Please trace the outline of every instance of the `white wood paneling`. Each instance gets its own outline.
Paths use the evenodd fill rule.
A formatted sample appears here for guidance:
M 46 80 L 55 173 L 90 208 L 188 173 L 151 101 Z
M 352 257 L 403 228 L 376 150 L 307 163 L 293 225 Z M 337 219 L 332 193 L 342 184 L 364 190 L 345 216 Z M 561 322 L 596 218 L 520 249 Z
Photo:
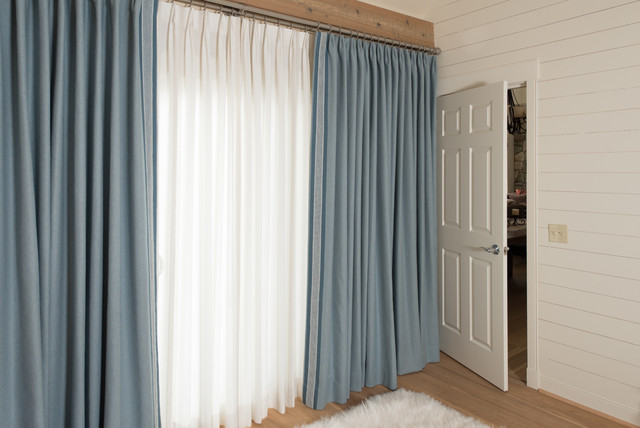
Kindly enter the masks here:
M 474 70 L 491 68 L 501 64 L 507 64 L 527 60 L 541 56 L 547 61 L 561 59 L 593 53 L 613 48 L 628 46 L 633 43 L 640 31 L 640 23 L 634 23 L 580 36 L 569 37 L 546 43 L 539 43 L 534 45 L 530 42 L 522 48 L 512 46 L 500 53 L 493 54 L 476 49 L 476 53 L 468 58 L 461 58 L 457 53 L 452 60 L 446 51 L 442 53 L 438 61 L 439 65 L 438 77 L 445 77 Z M 638 61 L 631 61 L 631 65 L 636 65 Z M 541 73 L 544 68 L 544 62 L 541 66 Z M 456 55 L 459 61 L 454 60 Z
M 584 252 L 580 253 L 562 248 L 547 247 L 539 246 L 538 249 L 539 263 L 545 265 L 561 267 L 599 274 L 636 280 L 640 280 L 640 264 L 637 259 L 608 255 Z
M 475 0 L 469 4 L 461 4 L 464 3 L 468 3 L 465 1 L 444 3 L 439 7 L 433 9 L 426 19 L 436 24 L 447 20 L 457 16 L 457 12 L 462 7 L 465 9 L 466 13 L 472 13 L 492 6 L 498 4 L 504 4 L 508 3 L 508 0 Z
M 608 337 L 592 333 L 543 320 L 541 320 L 539 326 L 540 338 L 569 346 L 609 358 L 615 361 L 621 361 L 635 367 L 639 367 L 640 357 L 640 346 L 630 343 L 613 339 Z
M 629 131 L 636 131 L 640 130 L 640 109 L 623 111 L 608 111 L 570 116 L 545 117 L 539 119 L 539 136 L 554 135 L 561 135 L 587 133 L 602 132 L 612 132 L 624 130 Z
M 634 152 L 588 153 L 577 153 L 549 154 L 539 155 L 539 172 L 543 173 L 550 172 L 566 173 L 570 172 L 581 173 L 601 173 L 605 172 L 612 173 L 640 173 L 640 151 Z
M 590 371 L 591 367 L 601 367 L 599 376 L 630 387 L 631 399 L 637 399 L 640 393 L 640 366 L 624 362 L 595 353 L 575 348 L 566 344 L 552 341 L 544 339 L 541 344 L 541 348 L 557 355 L 562 355 L 563 357 L 559 362 L 581 369 L 585 371 Z M 592 385 L 592 392 L 597 393 L 598 385 Z M 635 404 L 630 400 L 627 404 L 630 408 Z
M 495 21 L 446 36 L 438 37 L 438 46 L 445 50 L 459 50 L 473 46 L 481 49 L 490 45 L 492 40 L 502 37 L 506 39 L 499 46 L 495 45 L 495 52 L 503 52 L 503 50 L 553 41 L 559 38 L 573 37 L 578 32 L 586 33 L 608 28 L 608 24 L 599 22 L 597 16 L 602 14 L 603 6 L 602 2 L 597 0 L 570 0 L 562 2 L 546 2 L 549 6 L 544 8 L 542 2 L 529 2 L 531 9 L 528 13 L 521 14 L 515 19 L 504 19 L 498 25 Z M 637 13 L 637 6 L 628 0 L 608 0 L 607 5 L 606 18 L 623 13 Z M 482 10 L 483 12 L 500 7 L 502 10 L 514 2 L 510 2 L 505 5 L 500 4 L 493 7 Z M 580 15 L 576 17 L 577 2 L 580 7 Z M 568 21 L 577 21 L 578 25 L 567 25 Z M 539 31 L 543 29 L 546 37 L 540 37 Z M 586 24 L 595 26 L 593 28 L 581 27 Z M 538 36 L 532 39 L 531 34 Z M 629 22 L 635 22 L 632 18 Z M 508 43 L 505 42 L 508 37 Z
M 640 219 L 640 195 L 630 195 L 614 193 L 602 193 L 598 194 L 589 192 L 578 193 L 574 192 L 543 191 L 538 194 L 538 199 L 541 210 L 560 210 L 568 212 L 579 212 L 609 214 L 608 221 L 617 221 L 619 215 L 632 216 Z
M 542 173 L 550 172 L 563 173 L 601 173 L 605 172 L 612 173 L 640 173 L 640 151 L 635 152 L 589 153 L 547 154 L 539 155 L 538 171 Z
M 569 51 L 565 57 L 552 59 L 548 59 L 541 61 L 540 79 L 543 82 L 553 79 L 579 76 L 591 73 L 622 69 L 637 66 L 640 55 L 640 42 L 632 38 L 627 40 L 620 39 L 616 39 L 616 46 L 610 46 L 608 49 L 596 50 L 591 53 L 579 55 L 570 55 Z
M 549 173 L 540 173 L 538 182 L 540 191 L 588 192 L 599 193 L 614 193 L 634 195 L 640 194 L 640 188 L 638 184 L 640 181 L 640 173 Z
M 556 359 L 550 359 L 542 362 L 542 369 L 549 375 L 561 381 L 570 382 L 580 389 L 604 400 L 613 394 L 620 392 L 619 404 L 630 409 L 636 409 L 638 401 L 640 401 L 640 388 L 628 381 L 624 381 L 622 370 L 632 368 L 631 373 L 638 373 L 637 367 L 631 366 L 605 358 L 600 357 L 566 346 L 541 339 L 541 348 L 543 352 L 563 357 Z M 598 373 L 594 373 L 591 368 L 600 366 L 603 368 Z
M 637 324 L 636 331 L 640 332 L 640 302 L 628 300 L 623 298 L 617 298 L 570 288 L 548 284 L 541 281 L 538 288 L 539 292 L 539 300 L 546 302 L 553 302 L 558 305 L 569 306 L 576 309 L 616 319 L 626 320 Z M 640 359 L 635 363 L 640 364 Z
M 593 72 L 576 76 L 572 76 L 555 78 L 540 82 L 538 91 L 540 101 L 574 95 L 589 94 L 620 89 L 640 88 L 640 66 L 631 66 L 610 70 Z
M 540 155 L 553 154 L 569 154 L 602 153 L 640 152 L 640 131 L 615 130 L 617 131 L 592 133 L 586 134 L 579 134 L 538 136 L 538 152 Z
M 529 196 L 536 201 L 537 249 L 537 283 L 532 285 L 536 292 L 528 295 L 537 301 L 539 352 L 534 357 L 540 387 L 640 426 L 640 171 L 640 1 L 628 0 L 601 1 L 595 0 L 478 2 L 471 0 L 459 0 L 440 7 L 434 17 L 436 43 L 445 50 L 438 60 L 439 78 L 449 87 L 452 81 L 466 81 L 469 86 L 481 83 L 465 76 L 531 60 L 540 61 L 537 104 L 537 154 L 530 175 L 537 178 L 537 190 Z M 549 243 L 547 226 L 551 223 L 569 225 L 568 244 Z
M 469 39 L 473 33 L 470 31 L 482 27 L 489 28 L 493 26 L 500 26 L 505 22 L 512 20 L 520 22 L 527 12 L 545 9 L 552 5 L 568 1 L 566 0 L 539 0 L 535 2 L 528 0 L 512 0 L 506 3 L 500 3 L 469 13 L 452 18 L 438 24 L 438 39 L 439 43 L 444 41 L 453 34 L 462 33 L 469 34 Z
M 640 345 L 640 337 L 638 334 L 638 327 L 636 323 L 613 318 L 546 302 L 540 300 L 539 309 L 539 319 L 573 328 L 574 329 L 585 330 L 585 324 L 593 327 L 585 331 L 620 341 L 629 343 L 635 345 Z
M 607 111 L 616 111 L 636 109 L 640 109 L 640 87 L 635 88 L 627 88 L 573 95 L 562 97 L 549 98 L 539 101 L 539 117 L 557 117 Z M 640 116 L 640 112 L 636 113 Z
M 561 286 L 600 295 L 613 297 L 621 299 L 626 299 L 633 302 L 640 302 L 640 293 L 638 293 L 640 286 L 640 280 L 624 278 L 620 277 L 563 267 L 553 266 L 542 264 L 539 267 L 539 282 Z

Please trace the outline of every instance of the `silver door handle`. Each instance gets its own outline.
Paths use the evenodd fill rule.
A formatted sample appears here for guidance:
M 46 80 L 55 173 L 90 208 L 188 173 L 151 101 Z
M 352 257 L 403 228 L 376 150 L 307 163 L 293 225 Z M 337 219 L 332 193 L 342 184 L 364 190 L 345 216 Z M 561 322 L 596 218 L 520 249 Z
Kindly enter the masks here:
M 484 247 L 480 247 L 480 248 L 489 253 L 496 254 L 494 255 L 499 255 L 501 251 L 500 245 L 495 244 L 490 248 Z

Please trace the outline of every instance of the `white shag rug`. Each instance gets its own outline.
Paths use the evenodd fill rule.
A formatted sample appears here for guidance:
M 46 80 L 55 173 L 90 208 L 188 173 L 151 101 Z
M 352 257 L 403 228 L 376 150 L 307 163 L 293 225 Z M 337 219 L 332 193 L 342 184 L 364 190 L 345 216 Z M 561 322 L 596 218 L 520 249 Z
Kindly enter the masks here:
M 336 428 L 355 427 L 403 428 L 488 428 L 488 426 L 474 419 L 444 405 L 426 394 L 409 391 L 402 389 L 374 396 L 354 407 L 302 427 L 307 428 Z

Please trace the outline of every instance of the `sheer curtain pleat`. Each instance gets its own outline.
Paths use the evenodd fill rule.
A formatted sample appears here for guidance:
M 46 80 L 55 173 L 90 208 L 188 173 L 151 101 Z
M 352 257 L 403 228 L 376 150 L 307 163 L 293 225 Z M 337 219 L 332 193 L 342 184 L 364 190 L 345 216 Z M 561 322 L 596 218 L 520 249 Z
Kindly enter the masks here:
M 311 101 L 309 50 L 309 34 L 176 4 L 160 3 L 158 14 L 158 163 L 159 345 L 162 419 L 165 427 L 188 427 L 247 426 L 266 417 L 268 407 L 283 411 L 300 395 L 304 355 L 304 334 L 306 291 L 310 113 Z

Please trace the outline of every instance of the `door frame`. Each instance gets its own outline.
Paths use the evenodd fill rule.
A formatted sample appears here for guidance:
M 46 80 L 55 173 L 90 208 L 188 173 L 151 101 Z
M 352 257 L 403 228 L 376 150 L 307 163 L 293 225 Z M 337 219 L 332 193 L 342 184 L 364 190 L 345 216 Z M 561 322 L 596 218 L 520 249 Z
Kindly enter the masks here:
M 539 69 L 539 63 L 538 58 L 514 63 L 499 65 L 491 68 L 471 71 L 461 74 L 449 76 L 444 75 L 438 76 L 437 89 L 437 96 L 445 95 L 501 81 L 507 81 L 509 89 L 526 85 L 527 131 L 526 135 L 527 165 L 527 386 L 535 389 L 539 389 L 538 332 L 538 290 L 537 273 L 538 269 L 537 258 L 537 217 L 538 197 L 537 190 L 538 174 L 537 151 L 537 100 Z

